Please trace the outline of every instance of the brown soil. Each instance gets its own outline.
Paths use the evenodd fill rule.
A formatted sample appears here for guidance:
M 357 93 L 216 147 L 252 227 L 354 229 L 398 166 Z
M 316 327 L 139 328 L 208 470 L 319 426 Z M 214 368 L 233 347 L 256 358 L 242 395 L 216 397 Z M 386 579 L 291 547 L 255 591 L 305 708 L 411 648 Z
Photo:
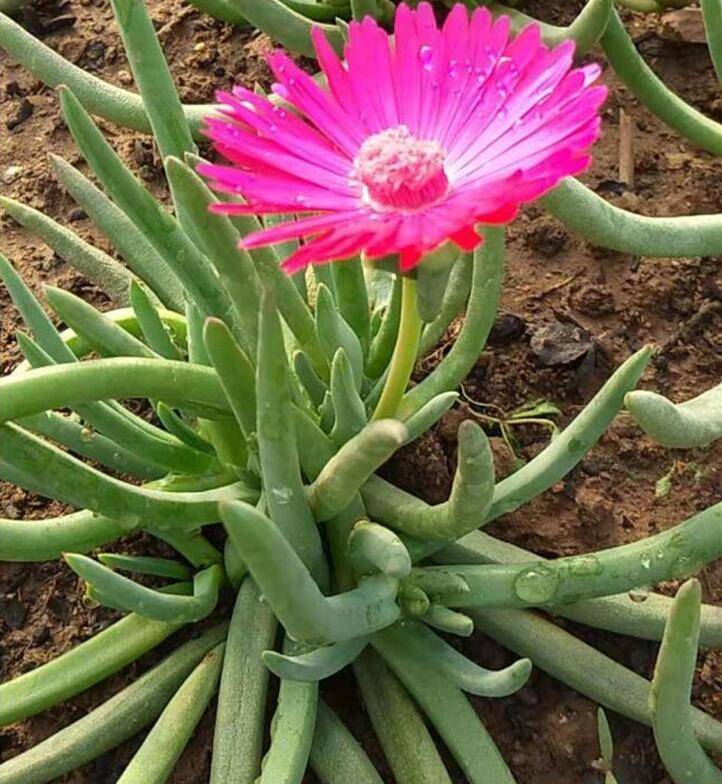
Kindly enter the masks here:
M 534 206 L 511 227 L 503 312 L 490 345 L 467 382 L 463 417 L 484 410 L 476 403 L 493 404 L 507 411 L 536 398 L 552 399 L 563 412 L 560 424 L 568 422 L 628 353 L 649 341 L 662 348 L 642 383 L 680 400 L 716 384 L 722 375 L 722 270 L 719 259 L 644 260 L 591 247 Z M 574 473 L 543 497 L 492 525 L 493 533 L 546 556 L 568 555 L 626 543 L 657 532 L 722 499 L 722 444 L 706 450 L 672 452 L 653 445 L 623 416 Z M 586 181 L 618 205 L 656 215 L 722 211 L 721 162 L 691 147 L 661 125 L 610 75 L 611 95 L 605 109 L 605 131 Z M 592 765 L 598 756 L 593 703 L 537 671 L 524 691 L 506 700 L 473 700 L 521 784 L 593 784 L 603 779 Z M 105 249 L 109 247 L 53 179 L 46 158 L 49 149 L 77 164 L 80 160 L 59 115 L 55 94 L 0 54 L 0 191 L 40 209 Z M 30 566 L 2 563 L 0 567 L 0 680 L 6 680 L 45 661 L 104 627 L 113 614 L 85 606 L 77 579 L 59 562 Z M 185 102 L 207 102 L 217 89 L 268 78 L 262 58 L 269 41 L 204 17 L 178 0 L 151 0 L 150 7 Z M 28 28 L 70 60 L 116 84 L 129 86 L 130 76 L 107 4 L 96 0 L 51 1 L 26 13 Z M 722 121 L 722 99 L 704 46 L 665 42 L 656 36 L 654 19 L 634 19 L 634 34 L 645 57 L 673 89 L 711 116 Z M 433 502 L 449 491 L 459 413 L 455 411 L 432 433 L 397 458 L 389 469 L 400 484 Z M 64 286 L 103 306 L 105 298 L 30 234 L 3 217 L 0 247 L 36 290 L 44 283 Z M 159 652 L 67 704 L 0 732 L 0 760 L 16 755 L 101 702 L 157 659 Z M 660 784 L 667 782 L 648 730 L 613 715 L 619 784 Z M 114 145 L 157 193 L 167 196 L 156 153 L 144 135 L 100 123 Z M 565 366 L 544 366 L 532 349 L 532 336 L 554 322 L 575 326 L 585 355 Z M 657 646 L 569 625 L 571 631 L 647 677 L 651 674 Z M 207 778 L 213 718 L 209 712 L 172 777 L 173 784 L 202 784 Z M 694 697 L 699 705 L 722 720 L 722 658 L 717 652 L 703 652 Z M 326 695 L 361 739 L 371 737 L 351 679 L 342 675 L 323 686 Z M 138 743 L 138 738 L 63 780 L 75 784 L 103 784 L 115 780 Z M 620 107 L 634 117 L 637 185 L 630 190 L 618 182 L 618 120 Z M 0 516 L 39 518 L 61 509 L 0 482 Z M 7 373 L 19 359 L 12 335 L 19 325 L 5 292 L 0 290 L 0 368 Z M 511 661 L 508 653 L 478 634 L 464 647 L 484 664 L 495 667 Z M 543 447 L 547 434 L 539 427 L 516 429 L 521 451 L 527 459 Z M 702 574 L 706 601 L 722 602 L 722 566 L 713 563 Z M 550 21 L 568 22 L 580 5 L 576 0 L 556 14 L 537 0 L 524 5 Z M 496 443 L 498 472 L 508 472 L 512 457 L 500 439 Z M 655 483 L 671 471 L 672 485 L 666 497 L 655 497 Z M 374 745 L 371 750 L 386 781 L 393 781 Z M 443 346 L 422 365 L 426 371 L 444 350 Z

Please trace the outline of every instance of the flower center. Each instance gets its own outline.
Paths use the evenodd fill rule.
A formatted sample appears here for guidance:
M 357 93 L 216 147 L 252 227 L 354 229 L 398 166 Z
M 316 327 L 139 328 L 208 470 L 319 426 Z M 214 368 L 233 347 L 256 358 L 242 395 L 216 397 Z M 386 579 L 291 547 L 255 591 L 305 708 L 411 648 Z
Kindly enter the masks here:
M 372 205 L 378 208 L 410 210 L 418 209 L 436 201 L 447 193 L 449 182 L 443 167 L 446 153 L 438 142 L 421 140 L 414 137 L 405 125 L 400 126 L 380 132 L 366 139 L 355 157 L 352 175 L 365 187 L 365 196 Z

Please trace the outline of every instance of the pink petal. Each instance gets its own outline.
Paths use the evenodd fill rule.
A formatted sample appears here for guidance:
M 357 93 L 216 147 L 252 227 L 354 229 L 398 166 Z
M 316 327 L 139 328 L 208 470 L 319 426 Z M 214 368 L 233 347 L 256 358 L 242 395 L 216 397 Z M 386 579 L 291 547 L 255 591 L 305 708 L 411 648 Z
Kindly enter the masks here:
M 481 243 L 482 239 L 477 233 L 474 226 L 468 225 L 463 227 L 450 236 L 450 239 L 462 250 L 468 252 L 473 250 Z
M 360 219 L 364 215 L 363 211 L 349 211 L 347 212 L 337 212 L 321 215 L 317 215 L 283 223 L 246 235 L 241 241 L 242 247 L 249 249 L 282 242 L 292 239 L 296 239 L 327 231 L 333 228 L 348 226 L 349 222 Z
M 241 243 L 246 248 L 303 239 L 283 265 L 287 271 L 365 253 L 370 259 L 397 253 L 401 270 L 410 269 L 428 253 L 449 240 L 467 252 L 481 243 L 476 224 L 504 224 L 514 219 L 521 204 L 539 197 L 567 176 L 579 173 L 590 164 L 588 150 L 600 133 L 599 108 L 607 92 L 593 85 L 601 70 L 596 65 L 572 68 L 573 44 L 567 41 L 551 51 L 542 44 L 538 26 L 530 25 L 510 40 L 508 16 L 493 21 L 486 7 L 469 14 L 461 3 L 452 7 L 440 29 L 430 4 L 422 1 L 414 11 L 403 3 L 397 6 L 394 41 L 370 18 L 351 23 L 343 62 L 318 29 L 311 34 L 328 87 L 323 87 L 280 51 L 268 57 L 278 83 L 273 90 L 291 105 L 277 105 L 241 87 L 220 95 L 221 114 L 208 119 L 206 133 L 231 166 L 203 164 L 199 168 L 216 190 L 240 196 L 244 202 L 214 203 L 211 210 L 231 214 L 288 214 L 288 220 L 250 234 Z M 429 170 L 442 187 L 423 191 L 427 183 L 417 177 L 425 169 L 404 162 L 404 156 L 382 146 L 398 135 L 385 134 L 364 147 L 368 138 L 403 126 L 408 134 L 442 157 Z M 392 161 L 395 183 L 382 167 L 377 188 L 374 170 L 365 170 L 355 158 L 361 149 L 376 150 L 379 144 L 380 161 Z M 395 197 L 396 187 L 414 189 L 414 201 Z M 450 183 L 444 193 L 444 174 Z
M 291 211 L 298 210 L 330 210 L 356 208 L 360 202 L 354 195 L 345 195 L 281 172 L 272 173 L 252 172 L 237 168 L 207 164 L 198 167 L 199 172 L 211 178 L 216 189 L 222 192 L 241 195 L 251 204 L 254 200 L 268 202 L 286 207 Z
M 389 37 L 371 17 L 367 17 L 361 22 L 352 22 L 349 27 L 349 42 L 346 48 L 346 58 L 348 65 L 348 80 L 356 105 L 361 107 L 361 118 L 369 132 L 373 133 L 398 125 L 400 121 L 392 68 L 392 60 Z
M 267 59 L 276 79 L 287 89 L 288 100 L 307 116 L 324 134 L 349 155 L 353 157 L 361 144 L 365 135 L 364 131 L 355 124 L 327 91 L 323 90 L 310 76 L 299 68 L 288 56 L 281 52 L 276 52 Z
M 228 160 L 246 169 L 261 171 L 270 174 L 274 172 L 288 173 L 316 184 L 348 194 L 353 192 L 348 175 L 351 168 L 347 162 L 341 172 L 333 171 L 331 167 L 327 168 L 322 164 L 334 154 L 330 153 L 326 156 L 318 155 L 312 160 L 290 152 L 280 147 L 271 140 L 249 135 L 244 139 L 242 147 L 237 144 L 238 136 L 235 128 L 219 121 L 209 121 L 206 133 L 216 144 L 216 148 Z

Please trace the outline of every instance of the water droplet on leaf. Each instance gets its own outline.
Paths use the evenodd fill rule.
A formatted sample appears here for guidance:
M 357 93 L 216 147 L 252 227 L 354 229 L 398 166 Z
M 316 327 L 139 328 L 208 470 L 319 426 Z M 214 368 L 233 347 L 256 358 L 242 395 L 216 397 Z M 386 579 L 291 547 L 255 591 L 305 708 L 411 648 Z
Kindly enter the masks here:
M 570 570 L 573 575 L 580 576 L 589 576 L 598 575 L 603 572 L 603 567 L 599 560 L 594 556 L 581 556 L 572 560 L 570 564 Z
M 284 505 L 290 503 L 293 495 L 292 489 L 288 487 L 281 487 L 277 488 L 271 488 L 271 494 L 275 501 L 279 504 Z
M 559 577 L 555 570 L 547 566 L 542 564 L 526 569 L 519 573 L 514 584 L 514 589 L 518 598 L 524 602 L 531 604 L 544 604 L 550 602 L 556 593 L 559 583 Z
M 648 599 L 649 595 L 649 590 L 645 588 L 635 588 L 628 591 L 628 596 L 631 601 L 635 603 L 643 603 Z

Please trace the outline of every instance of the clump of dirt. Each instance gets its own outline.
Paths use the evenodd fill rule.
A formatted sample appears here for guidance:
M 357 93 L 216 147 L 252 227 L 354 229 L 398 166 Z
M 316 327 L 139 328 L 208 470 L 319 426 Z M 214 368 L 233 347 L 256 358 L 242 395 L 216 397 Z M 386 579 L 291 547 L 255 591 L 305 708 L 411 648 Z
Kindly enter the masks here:
M 464 384 L 464 402 L 433 431 L 405 450 L 384 470 L 399 485 L 435 504 L 447 496 L 456 460 L 456 430 L 461 419 L 474 416 L 491 428 L 498 476 L 507 476 L 516 460 L 531 459 L 549 440 L 548 429 L 536 426 L 515 427 L 515 456 L 484 414 L 506 414 L 531 401 L 546 398 L 561 409 L 558 425 L 567 424 L 629 353 L 650 342 L 660 349 L 641 384 L 681 400 L 717 384 L 722 373 L 722 266 L 719 258 L 641 259 L 591 246 L 533 205 L 508 230 L 508 263 L 502 308 L 487 349 Z M 539 499 L 490 525 L 489 532 L 549 558 L 628 543 L 663 530 L 722 499 L 722 446 L 674 453 L 653 444 L 623 415 L 572 474 Z M 685 143 L 642 108 L 609 70 L 610 97 L 604 109 L 605 130 L 585 182 L 613 203 L 653 216 L 722 211 L 721 162 Z M 536 670 L 527 688 L 505 700 L 471 699 L 521 784 L 598 784 L 595 704 Z M 0 54 L 0 190 L 50 215 L 105 251 L 112 250 L 54 179 L 46 157 L 49 150 L 87 171 L 63 123 L 54 92 Z M 32 668 L 92 635 L 116 616 L 87 604 L 75 577 L 61 562 L 28 565 L 0 563 L 0 679 L 4 680 Z M 149 7 L 185 102 L 210 102 L 215 90 L 270 81 L 262 56 L 272 45 L 265 36 L 216 22 L 177 0 L 150 0 Z M 72 62 L 121 87 L 132 89 L 132 78 L 107 4 L 94 0 L 46 1 L 33 5 L 24 18 L 30 30 Z M 671 88 L 712 117 L 722 121 L 722 99 L 705 47 L 660 38 L 654 17 L 626 17 L 641 53 Z M 46 283 L 63 286 L 104 308 L 111 306 L 105 296 L 8 217 L 1 217 L 0 250 L 14 262 L 36 292 Z M 0 759 L 6 759 L 46 737 L 119 690 L 176 644 L 173 639 L 154 653 L 78 698 L 0 732 Z M 619 784 L 666 784 L 649 730 L 613 715 Z M 100 125 L 123 158 L 161 199 L 168 196 L 156 149 L 146 136 L 101 121 Z M 354 682 L 346 672 L 323 685 L 324 695 L 367 747 L 387 782 L 393 782 L 362 710 Z M 657 646 L 566 623 L 568 630 L 648 678 L 652 671 Z M 214 712 L 209 711 L 170 780 L 175 784 L 198 784 L 207 781 Z M 722 719 L 722 655 L 703 651 L 694 692 L 696 704 Z M 75 784 L 114 781 L 141 740 L 137 738 L 64 779 Z M 0 515 L 31 519 L 60 513 L 62 508 L 0 483 Z M 9 372 L 20 358 L 12 336 L 20 325 L 5 290 L 0 290 L 0 371 Z M 636 185 L 630 189 L 619 178 L 619 109 L 633 117 Z M 513 657 L 481 634 L 457 645 L 488 667 L 504 667 Z M 581 2 L 553 4 L 531 0 L 520 7 L 548 21 L 566 25 L 578 12 Z M 722 601 L 722 567 L 718 562 L 702 570 L 706 602 Z M 459 328 L 455 325 L 437 350 L 420 365 L 419 375 L 427 374 L 442 357 Z M 148 552 L 150 538 L 124 542 L 124 549 Z M 662 476 L 672 482 L 665 495 L 655 491 Z M 605 60 L 597 50 L 587 58 Z

